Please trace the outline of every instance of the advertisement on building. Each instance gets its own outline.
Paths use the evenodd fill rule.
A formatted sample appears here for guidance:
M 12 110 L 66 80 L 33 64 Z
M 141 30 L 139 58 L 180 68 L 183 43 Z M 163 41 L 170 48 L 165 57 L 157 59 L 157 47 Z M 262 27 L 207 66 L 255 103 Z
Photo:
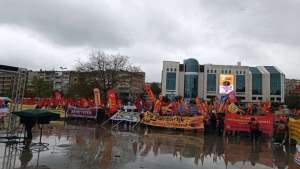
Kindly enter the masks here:
M 234 75 L 226 74 L 221 74 L 219 80 L 219 90 L 220 94 L 227 94 L 234 90 Z

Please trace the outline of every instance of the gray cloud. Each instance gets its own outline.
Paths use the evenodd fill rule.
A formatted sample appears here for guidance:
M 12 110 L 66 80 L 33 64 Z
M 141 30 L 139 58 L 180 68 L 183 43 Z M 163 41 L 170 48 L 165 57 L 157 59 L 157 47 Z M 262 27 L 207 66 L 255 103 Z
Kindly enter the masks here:
M 62 65 L 72 68 L 78 58 L 84 60 L 90 48 L 98 48 L 105 51 L 121 53 L 130 56 L 132 62 L 140 66 L 146 72 L 148 81 L 160 81 L 161 64 L 163 60 L 175 60 L 180 61 L 188 57 L 196 57 L 200 63 L 233 64 L 240 60 L 245 64 L 252 65 L 275 65 L 279 67 L 286 73 L 287 77 L 300 78 L 299 68 L 300 23 L 297 18 L 300 14 L 300 2 L 296 0 L 277 1 L 271 0 L 254 1 L 250 0 L 201 0 L 179 1 L 171 0 L 156 2 L 148 0 L 130 0 L 126 1 L 120 0 L 87 1 L 73 0 L 48 0 L 44 1 L 30 0 L 23 1 L 17 0 L 0 0 L 0 63 L 17 65 L 37 69 L 41 67 L 49 68 L 58 67 Z

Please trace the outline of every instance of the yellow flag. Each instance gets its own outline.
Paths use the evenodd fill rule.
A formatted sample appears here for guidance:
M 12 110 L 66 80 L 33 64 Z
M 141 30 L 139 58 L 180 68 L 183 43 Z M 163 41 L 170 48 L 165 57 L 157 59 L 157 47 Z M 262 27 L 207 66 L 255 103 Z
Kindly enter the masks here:
M 234 103 L 231 103 L 228 108 L 228 111 L 231 113 L 236 113 L 240 110 L 239 109 Z

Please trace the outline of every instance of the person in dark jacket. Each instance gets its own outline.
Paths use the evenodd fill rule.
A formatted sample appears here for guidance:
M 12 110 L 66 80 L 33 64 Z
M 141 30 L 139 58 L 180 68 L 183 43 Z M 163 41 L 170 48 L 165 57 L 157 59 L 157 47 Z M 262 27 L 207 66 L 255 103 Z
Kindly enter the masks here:
M 260 134 L 260 125 L 258 121 L 253 117 L 252 117 L 249 123 L 250 131 L 251 135 L 251 139 L 252 143 L 253 141 L 257 142 L 259 138 Z

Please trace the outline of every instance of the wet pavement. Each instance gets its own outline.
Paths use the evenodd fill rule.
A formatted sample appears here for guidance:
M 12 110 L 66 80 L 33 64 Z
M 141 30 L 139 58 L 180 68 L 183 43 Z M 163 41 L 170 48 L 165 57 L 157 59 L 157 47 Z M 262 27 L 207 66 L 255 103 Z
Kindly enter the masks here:
M 249 169 L 253 168 L 258 169 L 269 169 L 273 168 L 286 169 L 286 168 L 295 169 L 300 167 L 295 164 L 293 158 L 293 149 L 288 147 L 273 146 L 268 139 L 263 140 L 260 144 L 252 145 L 247 137 L 235 137 L 225 138 L 213 135 L 204 135 L 200 133 L 188 132 L 169 130 L 138 128 L 131 132 L 123 126 L 113 130 L 109 127 L 103 128 L 97 125 L 89 124 L 80 125 L 56 123 L 44 128 L 43 142 L 49 143 L 49 150 L 41 151 L 34 149 L 24 148 L 20 145 L 14 145 L 0 144 L 0 168 L 4 169 L 23 168 L 31 169 L 35 168 L 42 169 L 122 169 L 194 169 L 198 168 L 231 169 Z M 38 131 L 36 131 L 33 142 L 39 142 Z

